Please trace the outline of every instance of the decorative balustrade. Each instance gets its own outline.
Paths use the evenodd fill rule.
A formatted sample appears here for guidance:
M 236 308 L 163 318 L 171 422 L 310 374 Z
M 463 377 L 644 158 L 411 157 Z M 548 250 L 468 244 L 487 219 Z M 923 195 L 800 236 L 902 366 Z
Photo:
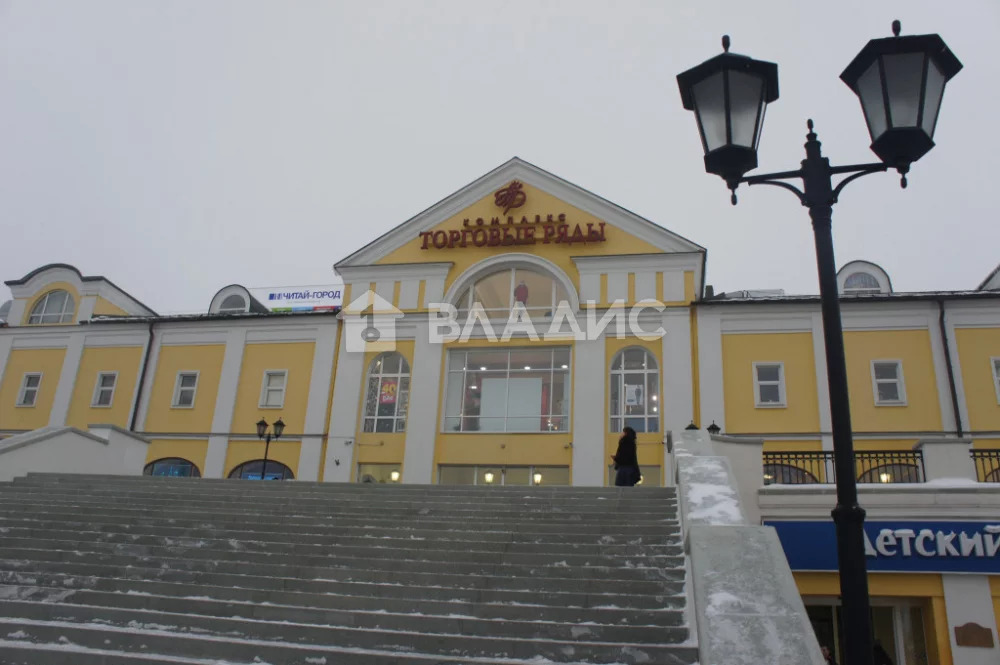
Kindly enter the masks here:
M 977 480 L 980 482 L 991 482 L 1000 483 L 1000 449 L 979 449 L 970 451 L 971 456 L 975 466 Z
M 764 484 L 833 484 L 836 480 L 833 451 L 763 452 Z M 920 483 L 925 481 L 922 451 L 855 451 L 855 465 L 857 481 L 861 483 Z M 999 459 L 994 459 L 992 469 L 997 469 Z M 1000 470 L 993 474 L 1000 476 Z

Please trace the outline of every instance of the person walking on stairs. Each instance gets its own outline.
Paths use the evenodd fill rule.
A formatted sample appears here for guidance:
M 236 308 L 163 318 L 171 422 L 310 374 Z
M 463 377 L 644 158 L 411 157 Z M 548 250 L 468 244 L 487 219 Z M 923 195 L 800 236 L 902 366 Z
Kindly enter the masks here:
M 617 452 L 612 457 L 616 471 L 615 486 L 634 486 L 641 481 L 641 475 L 637 460 L 636 433 L 632 427 L 624 427 L 622 436 L 619 440 Z

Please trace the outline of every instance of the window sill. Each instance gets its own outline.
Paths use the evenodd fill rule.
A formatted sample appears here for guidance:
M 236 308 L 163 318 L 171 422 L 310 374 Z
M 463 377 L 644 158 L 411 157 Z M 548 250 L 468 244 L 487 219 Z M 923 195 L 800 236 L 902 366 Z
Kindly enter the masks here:
M 279 405 L 270 405 L 272 406 L 262 404 L 258 404 L 258 408 L 261 409 L 275 410 L 279 410 L 284 408 L 283 404 Z
M 879 407 L 903 407 L 908 406 L 907 401 L 899 401 L 891 402 L 885 401 L 883 402 L 875 402 L 874 406 Z
M 113 404 L 101 405 L 95 404 L 91 404 L 90 408 L 103 409 L 108 409 L 112 408 Z
M 190 410 L 195 408 L 194 405 L 185 406 L 181 405 L 177 405 L 175 404 L 170 407 L 172 409 Z
M 783 409 L 788 408 L 786 403 L 759 403 L 754 405 L 756 409 Z
M 15 404 L 15 408 L 34 408 L 38 405 L 34 404 Z

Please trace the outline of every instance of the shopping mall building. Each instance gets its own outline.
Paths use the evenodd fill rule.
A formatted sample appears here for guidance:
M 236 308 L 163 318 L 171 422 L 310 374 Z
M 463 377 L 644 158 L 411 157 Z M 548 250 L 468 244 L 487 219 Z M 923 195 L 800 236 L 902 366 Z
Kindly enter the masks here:
M 672 434 L 690 426 L 721 428 L 718 446 L 732 451 L 741 491 L 751 497 L 761 521 L 776 525 L 817 630 L 835 635 L 839 587 L 829 559 L 832 437 L 819 297 L 771 292 L 714 293 L 706 284 L 706 248 L 515 157 L 350 255 L 334 266 L 343 284 L 339 308 L 267 307 L 239 284 L 215 292 L 205 313 L 162 317 L 110 280 L 54 263 L 7 282 L 13 299 L 0 313 L 0 438 L 0 461 L 10 475 L 44 469 L 141 473 L 104 454 L 54 454 L 44 441 L 64 441 L 67 431 L 91 442 L 95 423 L 141 443 L 146 473 L 214 477 L 455 484 L 606 485 L 611 481 L 611 458 L 624 425 L 636 429 L 644 484 L 672 484 Z M 852 416 L 862 499 L 871 519 L 869 563 L 876 630 L 897 665 L 957 663 L 964 648 L 996 658 L 1000 589 L 1000 274 L 967 291 L 898 293 L 877 264 L 853 260 L 839 271 Z M 267 445 L 257 434 L 257 422 L 282 420 L 285 430 Z M 277 296 L 282 303 L 314 295 L 293 290 Z

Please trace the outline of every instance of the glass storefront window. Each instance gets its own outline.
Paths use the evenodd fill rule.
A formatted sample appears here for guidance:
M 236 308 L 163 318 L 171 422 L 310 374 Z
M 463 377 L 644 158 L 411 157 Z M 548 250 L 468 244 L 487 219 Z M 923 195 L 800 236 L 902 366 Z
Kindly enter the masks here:
M 446 485 L 527 486 L 565 486 L 570 484 L 569 466 L 515 466 L 493 465 L 439 465 L 439 484 Z
M 375 358 L 370 366 L 366 392 L 363 425 L 363 432 L 404 432 L 408 405 L 410 370 L 406 360 L 399 352 L 382 353 Z
M 610 431 L 619 432 L 626 426 L 631 427 L 638 433 L 659 431 L 660 405 L 658 364 L 652 353 L 642 347 L 630 347 L 619 352 L 612 361 L 610 373 Z
M 399 483 L 401 479 L 401 472 L 399 464 L 358 464 L 357 481 L 363 483 Z
M 876 642 L 874 662 L 878 665 L 885 665 L 886 659 L 894 665 L 928 665 L 928 658 L 924 630 L 924 613 L 921 604 L 910 599 L 883 599 L 871 608 L 873 634 Z M 841 606 L 832 604 L 807 604 L 806 609 L 819 644 L 830 649 L 838 663 L 843 662 L 843 636 L 841 630 Z
M 570 350 L 565 347 L 530 347 L 532 348 L 454 350 L 449 353 L 449 370 L 447 376 L 444 432 L 565 432 L 569 430 L 570 383 L 569 378 Z

